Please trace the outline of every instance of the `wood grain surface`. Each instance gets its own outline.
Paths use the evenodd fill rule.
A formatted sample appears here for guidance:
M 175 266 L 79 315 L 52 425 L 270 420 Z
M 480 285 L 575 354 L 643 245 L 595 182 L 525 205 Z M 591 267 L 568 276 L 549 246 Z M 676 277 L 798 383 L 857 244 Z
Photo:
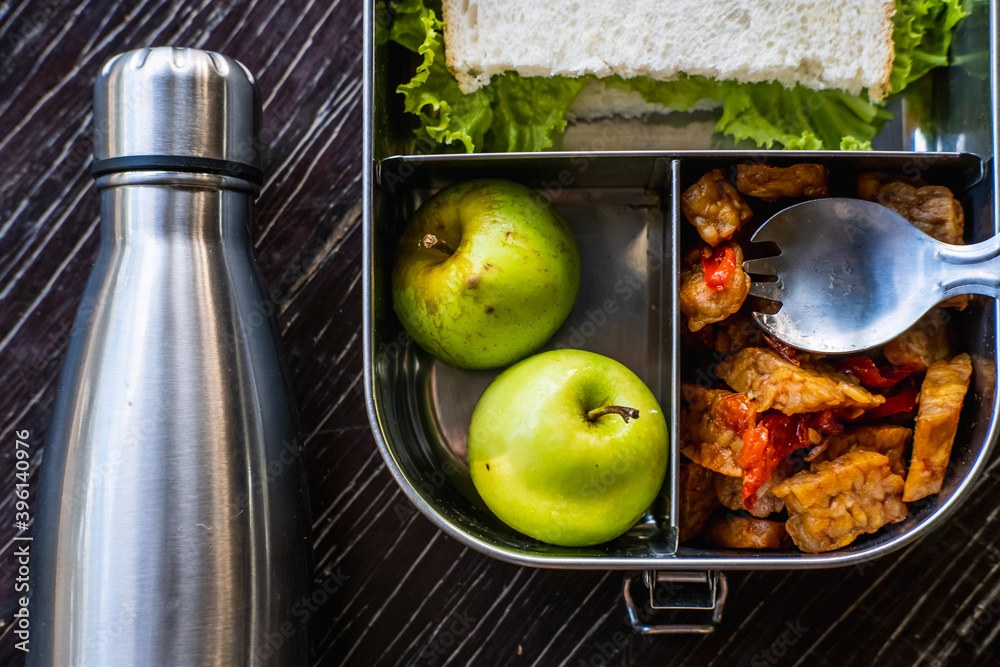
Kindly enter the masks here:
M 270 288 L 281 290 L 279 319 L 306 434 L 305 453 L 314 522 L 315 584 L 330 593 L 315 597 L 311 642 L 316 665 L 508 665 L 581 667 L 585 665 L 1000 665 L 1000 469 L 993 463 L 968 501 L 944 529 L 895 554 L 863 566 L 831 571 L 729 573 L 730 593 L 722 623 L 714 634 L 699 636 L 641 636 L 630 631 L 624 610 L 621 572 L 540 570 L 507 565 L 470 550 L 442 533 L 410 505 L 387 472 L 368 427 L 361 377 L 361 232 L 362 22 L 360 1 L 169 1 L 43 0 L 0 3 L 0 561 L 0 665 L 23 665 L 12 631 L 17 569 L 13 554 L 15 431 L 30 431 L 32 485 L 37 481 L 56 384 L 73 316 L 98 249 L 98 200 L 90 177 L 92 83 L 101 64 L 115 53 L 143 46 L 171 44 L 218 50 L 243 62 L 258 76 L 265 104 L 266 182 L 258 203 L 257 246 L 259 262 Z

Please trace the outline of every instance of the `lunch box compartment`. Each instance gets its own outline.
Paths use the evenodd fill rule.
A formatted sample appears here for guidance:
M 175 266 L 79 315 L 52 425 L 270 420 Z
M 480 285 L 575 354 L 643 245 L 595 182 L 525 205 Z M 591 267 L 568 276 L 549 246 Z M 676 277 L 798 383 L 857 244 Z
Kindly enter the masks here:
M 507 178 L 536 189 L 540 201 L 550 200 L 568 222 L 580 250 L 582 270 L 579 293 L 568 319 L 543 349 L 580 348 L 610 356 L 630 368 L 649 386 L 664 406 L 668 406 L 674 373 L 670 347 L 676 271 L 669 232 L 671 228 L 671 161 L 657 157 L 553 156 L 543 160 L 533 156 L 522 160 L 431 158 L 421 160 L 391 159 L 381 163 L 374 190 L 376 209 L 382 211 L 374 228 L 374 300 L 385 305 L 373 329 L 374 393 L 381 408 L 382 422 L 391 430 L 386 442 L 401 465 L 401 472 L 428 509 L 448 518 L 459 530 L 518 561 L 521 557 L 547 559 L 612 558 L 635 559 L 668 555 L 676 549 L 676 533 L 669 518 L 669 499 L 674 491 L 668 483 L 653 510 L 628 534 L 605 545 L 584 549 L 556 547 L 527 538 L 502 523 L 487 510 L 473 488 L 465 460 L 466 436 L 472 412 L 485 387 L 504 369 L 477 371 L 458 369 L 436 360 L 407 338 L 391 311 L 391 271 L 396 242 L 413 211 L 435 191 L 449 183 L 476 178 Z M 667 482 L 677 478 L 673 465 Z
M 997 301 L 976 297 L 964 312 L 949 311 L 963 338 L 958 345 L 973 356 L 974 373 L 942 493 L 909 505 L 909 518 L 830 553 L 718 549 L 698 540 L 676 545 L 678 466 L 678 395 L 682 372 L 681 321 L 676 302 L 680 251 L 695 242 L 694 230 L 679 211 L 679 193 L 709 170 L 719 168 L 732 178 L 738 164 L 750 161 L 785 167 L 798 162 L 820 162 L 830 167 L 832 195 L 853 196 L 853 179 L 861 172 L 879 170 L 952 188 L 966 213 L 966 243 L 986 239 L 997 233 L 993 160 L 998 106 L 990 77 L 997 66 L 990 35 L 997 31 L 997 1 L 966 4 L 970 15 L 955 34 L 952 66 L 938 70 L 889 105 L 894 117 L 872 143 L 876 153 L 735 150 L 731 140 L 710 133 L 718 112 L 708 111 L 631 120 L 615 119 L 571 125 L 549 153 L 474 155 L 422 155 L 411 134 L 416 120 L 406 114 L 396 87 L 409 79 L 419 58 L 397 45 L 379 42 L 374 3 L 366 3 L 364 172 L 365 388 L 373 434 L 389 469 L 409 499 L 449 535 L 488 555 L 517 564 L 544 567 L 645 570 L 651 600 L 657 581 L 675 589 L 680 581 L 701 588 L 719 611 L 726 585 L 718 570 L 822 568 L 866 562 L 911 542 L 941 523 L 970 489 L 985 463 L 997 434 Z M 671 461 L 661 496 L 636 528 L 611 543 L 585 548 L 554 547 L 522 536 L 495 518 L 478 498 L 462 458 L 471 409 L 496 372 L 463 371 L 434 360 L 407 337 L 392 309 L 390 279 L 396 244 L 405 223 L 424 200 L 449 183 L 480 177 L 506 178 L 530 186 L 561 209 L 576 236 L 582 257 L 581 291 L 571 316 L 544 349 L 571 346 L 606 354 L 632 368 L 653 390 L 669 418 Z M 787 204 L 753 201 L 756 225 Z M 629 294 L 619 281 L 630 275 L 637 284 Z M 630 614 L 636 607 L 628 591 L 632 577 L 624 583 Z
M 824 554 L 806 554 L 793 549 L 786 552 L 730 550 L 715 547 L 699 538 L 681 544 L 674 558 L 689 563 L 703 561 L 706 567 L 721 569 L 742 569 L 738 561 L 749 567 L 776 568 L 824 567 L 851 564 L 868 560 L 910 542 L 944 518 L 985 460 L 996 438 L 996 421 L 1000 406 L 997 402 L 997 301 L 983 297 L 971 297 L 969 305 L 964 311 L 944 310 L 945 324 L 959 333 L 955 348 L 971 353 L 974 369 L 950 463 L 941 492 L 918 502 L 908 503 L 909 515 L 903 522 L 885 527 L 873 535 L 862 535 L 849 546 Z M 964 207 L 966 244 L 982 241 L 996 234 L 992 167 L 970 154 L 913 154 L 768 152 L 764 153 L 720 153 L 680 157 L 677 180 L 682 191 L 712 169 L 719 169 L 735 183 L 738 164 L 766 164 L 773 167 L 785 167 L 804 162 L 824 164 L 830 171 L 830 196 L 857 197 L 857 177 L 864 172 L 884 172 L 892 176 L 949 188 Z M 740 234 L 741 239 L 775 213 L 800 200 L 784 198 L 772 203 L 746 197 L 755 214 Z M 706 372 L 704 355 L 696 360 L 682 352 L 678 369 L 680 382 L 713 377 L 709 367 Z M 680 252 L 697 244 L 697 231 L 681 216 Z M 773 254 L 773 247 L 741 243 L 747 258 Z M 720 362 L 724 357 L 716 353 L 710 362 Z
M 676 303 L 679 251 L 693 243 L 693 228 L 680 214 L 679 192 L 714 167 L 733 177 L 738 163 L 765 163 L 780 167 L 804 161 L 824 163 L 830 170 L 832 195 L 850 196 L 858 173 L 884 171 L 951 187 L 966 211 L 967 242 L 994 235 L 992 179 L 977 156 L 954 154 L 714 153 L 654 154 L 543 154 L 527 156 L 456 156 L 400 157 L 381 161 L 373 177 L 371 233 L 371 396 L 380 438 L 402 487 L 419 507 L 454 537 L 499 559 L 536 566 L 636 569 L 726 569 L 823 567 L 861 562 L 909 542 L 942 518 L 982 464 L 993 441 L 996 411 L 996 306 L 994 301 L 975 297 L 966 312 L 951 312 L 956 328 L 966 335 L 959 345 L 973 354 L 974 376 L 943 492 L 911 506 L 907 520 L 858 539 L 850 546 L 825 554 L 805 554 L 798 551 L 745 551 L 718 549 L 698 540 L 676 545 L 679 444 L 679 387 L 682 380 L 682 327 Z M 558 208 L 570 224 L 581 252 L 581 289 L 570 317 L 544 349 L 571 347 L 602 353 L 627 365 L 652 388 L 669 419 L 672 457 L 661 497 L 633 530 L 610 543 L 584 548 L 555 547 L 521 535 L 495 518 L 476 495 L 464 461 L 465 436 L 475 403 L 499 371 L 466 371 L 439 362 L 410 341 L 399 325 L 391 306 L 391 270 L 397 241 L 406 222 L 421 203 L 447 184 L 475 178 L 505 178 L 527 185 Z M 791 201 L 766 203 L 751 199 L 756 225 Z
M 967 152 L 986 157 L 993 155 L 994 99 L 991 84 L 991 33 L 996 31 L 997 0 L 962 3 L 968 14 L 955 31 L 952 47 L 952 66 L 934 69 L 928 77 L 912 84 L 885 107 L 894 115 L 872 142 L 873 149 L 880 151 Z M 552 151 L 731 150 L 758 150 L 752 142 L 738 142 L 712 132 L 722 112 L 719 108 L 680 113 L 656 114 L 630 119 L 615 117 L 571 124 L 561 136 L 556 137 Z M 374 3 L 366 3 L 366 21 L 371 47 L 366 51 L 368 82 L 371 93 L 371 154 L 376 161 L 387 157 L 431 152 L 416 145 L 412 129 L 418 125 L 414 116 L 404 113 L 403 98 L 395 89 L 410 80 L 423 58 L 393 42 L 384 42 L 378 21 L 388 22 L 388 16 L 374 11 Z M 463 150 L 460 144 L 448 150 L 457 153 Z

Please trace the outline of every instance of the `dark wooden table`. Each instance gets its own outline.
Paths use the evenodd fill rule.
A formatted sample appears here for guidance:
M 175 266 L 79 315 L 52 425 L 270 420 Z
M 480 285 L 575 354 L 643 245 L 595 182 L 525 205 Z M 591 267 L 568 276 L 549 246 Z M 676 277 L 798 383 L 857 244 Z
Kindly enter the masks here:
M 994 463 L 950 525 L 912 546 L 866 566 L 832 571 L 729 573 L 730 594 L 721 628 L 706 636 L 641 636 L 630 632 L 621 595 L 622 573 L 534 570 L 501 563 L 458 544 L 414 510 L 387 472 L 368 428 L 361 377 L 361 215 L 362 31 L 360 2 L 163 1 L 0 1 L 0 453 L 0 664 L 23 665 L 11 628 L 16 603 L 13 549 L 15 431 L 30 431 L 32 484 L 36 484 L 56 386 L 73 316 L 98 248 L 98 200 L 90 178 L 92 84 L 100 65 L 115 53 L 147 45 L 176 44 L 221 51 L 245 63 L 261 82 L 269 146 L 265 159 L 267 179 L 258 203 L 257 250 L 264 277 L 281 295 L 279 317 L 306 433 L 305 452 L 313 515 L 317 587 L 333 578 L 336 590 L 312 614 L 312 647 L 317 665 L 523 665 L 582 667 L 586 665 L 1000 665 L 1000 471 Z

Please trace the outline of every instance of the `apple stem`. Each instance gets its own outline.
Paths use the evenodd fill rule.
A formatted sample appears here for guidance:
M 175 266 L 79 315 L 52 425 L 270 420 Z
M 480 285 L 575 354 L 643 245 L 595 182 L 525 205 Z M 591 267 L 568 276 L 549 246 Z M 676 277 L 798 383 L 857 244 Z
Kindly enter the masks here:
M 639 411 L 633 408 L 613 405 L 600 407 L 587 412 L 586 416 L 587 420 L 592 422 L 601 417 L 608 414 L 619 414 L 627 424 L 630 419 L 639 419 Z
M 429 249 L 436 249 L 451 255 L 455 253 L 456 249 L 444 241 L 432 234 L 428 234 L 423 237 L 420 245 Z

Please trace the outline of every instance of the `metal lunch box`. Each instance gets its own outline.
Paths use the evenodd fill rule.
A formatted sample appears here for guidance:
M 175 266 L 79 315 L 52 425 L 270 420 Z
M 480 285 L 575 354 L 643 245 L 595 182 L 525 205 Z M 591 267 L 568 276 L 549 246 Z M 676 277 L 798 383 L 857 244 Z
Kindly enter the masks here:
M 614 120 L 570 126 L 557 150 L 534 154 L 414 155 L 411 128 L 394 88 L 411 76 L 415 62 L 393 43 L 375 46 L 374 3 L 366 3 L 364 182 L 364 378 L 368 413 L 375 439 L 391 473 L 413 503 L 448 534 L 474 549 L 507 562 L 534 567 L 629 570 L 644 574 L 652 608 L 707 610 L 709 622 L 689 625 L 648 625 L 631 590 L 635 577 L 625 577 L 623 591 L 634 627 L 643 632 L 706 632 L 719 620 L 726 592 L 723 570 L 827 568 L 862 563 L 904 546 L 939 526 L 962 500 L 986 462 L 998 432 L 997 371 L 998 307 L 995 301 L 978 297 L 955 317 L 963 348 L 973 355 L 974 374 L 942 492 L 910 505 L 908 518 L 830 553 L 808 554 L 795 551 L 743 551 L 678 544 L 679 396 L 682 345 L 677 295 L 681 237 L 691 233 L 679 210 L 679 193 L 712 167 L 729 171 L 747 160 L 783 166 L 807 160 L 829 166 L 832 190 L 838 180 L 870 169 L 925 176 L 928 183 L 950 186 L 965 206 L 967 242 L 981 241 L 998 233 L 997 179 L 992 160 L 998 138 L 997 44 L 1000 15 L 997 1 L 973 3 L 954 40 L 952 66 L 935 71 L 933 81 L 891 103 L 894 118 L 873 142 L 874 152 L 805 152 L 742 150 L 711 135 L 711 112 L 695 112 L 635 121 Z M 666 413 L 672 439 L 667 477 L 660 498 L 633 529 L 614 541 L 593 547 L 571 548 L 548 545 L 519 534 L 492 515 L 475 493 L 464 459 L 466 434 L 475 402 L 499 371 L 466 371 L 435 360 L 410 340 L 392 312 L 390 276 L 397 239 L 406 221 L 425 199 L 450 182 L 477 177 L 504 177 L 535 188 L 557 206 L 575 232 L 583 268 L 579 295 L 569 318 L 544 349 L 574 346 L 607 355 L 630 367 L 654 391 Z

